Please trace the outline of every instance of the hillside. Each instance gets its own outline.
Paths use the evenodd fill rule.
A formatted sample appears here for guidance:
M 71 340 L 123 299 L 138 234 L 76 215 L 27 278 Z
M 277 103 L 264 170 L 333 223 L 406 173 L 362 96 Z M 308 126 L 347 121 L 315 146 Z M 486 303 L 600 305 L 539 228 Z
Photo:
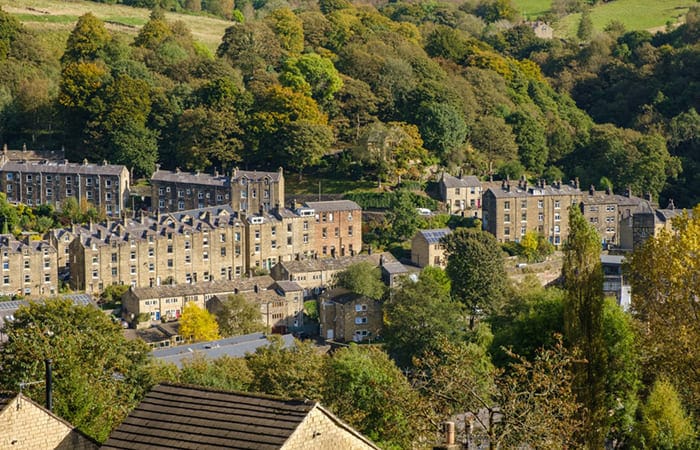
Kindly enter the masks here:
M 107 30 L 136 35 L 139 29 L 148 21 L 151 11 L 144 8 L 139 8 L 80 0 L 67 2 L 60 0 L 1 0 L 0 5 L 3 10 L 15 16 L 28 28 L 33 30 L 48 31 L 54 34 L 67 37 L 81 15 L 90 12 L 105 22 Z M 231 26 L 232 22 L 218 18 L 201 15 L 166 12 L 165 16 L 168 20 L 175 21 L 180 20 L 186 22 L 195 40 L 204 44 L 211 50 L 215 51 L 220 42 L 226 28 Z

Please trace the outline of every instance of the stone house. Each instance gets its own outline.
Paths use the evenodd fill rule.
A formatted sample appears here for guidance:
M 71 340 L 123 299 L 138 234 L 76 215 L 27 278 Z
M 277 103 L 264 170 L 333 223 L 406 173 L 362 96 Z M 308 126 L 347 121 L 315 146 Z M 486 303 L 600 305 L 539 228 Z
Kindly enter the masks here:
M 395 258 L 388 253 L 380 254 L 363 254 L 334 258 L 314 258 L 280 262 L 271 269 L 271 276 L 278 281 L 291 281 L 295 282 L 304 289 L 304 297 L 309 298 L 321 292 L 333 283 L 335 274 L 346 269 L 351 265 L 362 262 L 369 262 L 379 267 L 380 259 L 384 258 L 385 263 L 396 262 Z
M 411 243 L 411 259 L 412 263 L 419 267 L 434 266 L 442 268 L 446 268 L 447 260 L 444 253 L 444 247 L 440 240 L 452 232 L 449 228 L 441 228 L 443 229 L 422 230 L 418 230 L 414 236 Z
M 0 251 L 2 258 L 2 278 L 0 286 L 0 295 L 11 296 L 20 295 L 31 298 L 42 296 L 55 295 L 58 291 L 58 280 L 57 253 L 55 249 L 48 241 L 40 240 L 32 240 L 28 237 L 22 240 L 18 240 L 11 234 L 0 235 Z
M 33 206 L 49 204 L 60 210 L 62 202 L 71 197 L 76 199 L 78 203 L 88 202 L 102 210 L 109 216 L 120 216 L 128 204 L 130 181 L 129 172 L 125 166 L 106 164 L 92 164 L 85 160 L 81 163 L 70 163 L 65 159 L 63 162 L 47 161 L 6 161 L 0 167 L 0 190 L 6 193 L 8 201 Z
M 338 257 L 351 256 L 362 251 L 362 210 L 358 204 L 349 200 L 306 202 L 305 208 L 297 210 L 299 215 L 311 213 L 315 221 L 311 238 L 314 245 L 314 253 L 324 257 Z
M 231 280 L 219 280 L 201 283 L 165 285 L 149 287 L 130 287 L 122 296 L 123 318 L 130 318 L 132 313 L 136 316 L 145 313 L 150 315 L 152 321 L 173 320 L 179 318 L 186 303 L 195 302 L 200 308 L 205 309 L 212 298 L 216 296 L 224 298 L 231 294 L 246 294 L 267 290 L 275 281 L 269 276 L 258 276 L 260 277 L 243 278 Z
M 37 450 L 92 450 L 98 448 L 98 443 L 85 435 L 67 422 L 22 394 L 0 391 L 0 449 Z
M 498 242 L 519 242 L 527 232 L 531 231 L 541 234 L 556 247 L 560 247 L 567 237 L 568 233 L 568 226 L 569 208 L 573 205 L 577 207 L 581 201 L 582 195 L 577 182 L 566 185 L 559 182 L 548 186 L 543 180 L 532 186 L 528 186 L 527 180 L 520 180 L 517 186 L 511 187 L 510 181 L 504 180 L 499 188 L 488 188 L 483 196 L 483 229 L 495 236 Z
M 383 315 L 381 302 L 371 299 L 343 288 L 334 288 L 323 293 L 319 298 L 319 317 L 321 336 L 326 339 L 342 342 L 360 342 L 371 339 L 375 339 L 381 335 L 383 328 Z
M 76 236 L 69 246 L 70 262 L 70 283 L 72 289 L 96 293 L 113 284 L 122 284 L 140 287 L 240 278 L 245 272 L 244 241 L 245 235 L 244 224 L 227 205 L 202 209 L 131 219 L 88 225 L 75 230 Z
M 692 216 L 693 210 L 687 211 L 683 209 L 677 209 L 671 199 L 667 208 L 663 209 L 654 208 L 650 205 L 635 212 L 632 217 L 631 236 L 632 245 L 631 249 L 639 247 L 649 238 L 657 235 L 662 229 L 670 232 L 674 231 L 673 219 L 686 213 Z
M 159 384 L 151 389 L 142 401 L 110 435 L 102 448 L 109 450 L 123 449 L 144 450 L 173 447 L 176 442 L 179 446 L 189 447 L 272 450 L 330 449 L 345 450 L 377 450 L 377 446 L 316 402 L 305 400 L 291 400 L 260 394 L 228 392 L 207 388 L 170 384 Z
M 158 165 L 151 178 L 151 193 L 152 209 L 163 213 L 177 211 L 197 209 L 213 206 L 226 204 L 230 202 L 230 178 L 216 172 L 212 174 L 183 172 L 178 169 L 174 171 L 162 170 Z
M 461 176 L 458 178 L 451 175 L 446 172 L 443 172 L 439 182 L 439 186 L 440 198 L 445 204 L 449 213 L 473 217 L 481 217 L 482 188 L 482 184 L 476 176 Z

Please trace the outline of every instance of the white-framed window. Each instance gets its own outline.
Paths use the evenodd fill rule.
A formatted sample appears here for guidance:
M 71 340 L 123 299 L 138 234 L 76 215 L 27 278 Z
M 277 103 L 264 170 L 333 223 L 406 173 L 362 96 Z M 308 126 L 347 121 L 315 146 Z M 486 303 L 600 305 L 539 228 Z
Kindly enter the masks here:
M 367 317 L 356 317 L 355 320 L 355 324 L 367 324 Z
M 366 304 L 356 304 L 355 306 L 355 310 L 356 312 L 367 311 L 368 308 Z

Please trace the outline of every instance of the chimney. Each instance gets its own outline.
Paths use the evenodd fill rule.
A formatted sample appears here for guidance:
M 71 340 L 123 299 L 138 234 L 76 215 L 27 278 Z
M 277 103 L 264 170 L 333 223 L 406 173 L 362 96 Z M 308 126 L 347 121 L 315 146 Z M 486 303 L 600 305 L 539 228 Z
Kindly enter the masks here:
M 87 166 L 88 165 L 88 161 L 86 157 L 83 161 L 83 166 Z
M 591 196 L 595 194 L 595 188 L 593 184 L 591 184 L 589 188 L 589 195 L 591 195 Z
M 68 159 L 64 159 L 63 161 L 64 165 L 68 165 L 69 162 Z
M 258 293 L 259 291 L 259 287 L 257 283 L 255 285 L 254 283 L 253 289 L 254 293 Z
M 667 209 L 674 210 L 675 208 L 674 201 L 673 199 L 669 199 Z
M 653 201 L 653 197 L 651 193 L 650 192 L 646 192 L 644 195 L 645 200 L 652 202 Z
M 630 185 L 628 185 L 624 194 L 628 198 L 632 196 L 632 190 Z
M 160 169 L 161 165 L 157 163 L 155 166 L 155 170 L 157 173 Z
M 605 191 L 607 195 L 612 195 L 612 191 L 610 185 L 606 186 L 606 187 Z
M 444 444 L 440 445 L 434 447 L 434 450 L 460 450 L 460 445 L 456 443 L 455 423 L 450 421 L 443 423 L 443 428 Z
M 380 267 L 383 267 L 384 265 L 384 255 L 380 255 L 379 264 Z
M 23 151 L 27 151 L 27 147 L 25 142 L 22 147 L 22 151 L 25 152 Z
M 577 176 L 574 181 L 575 185 L 573 186 L 577 189 L 579 189 L 580 188 L 580 184 L 579 179 Z
M 48 357 L 45 361 L 45 374 L 46 404 L 46 408 L 51 412 L 53 407 L 52 388 L 52 360 Z

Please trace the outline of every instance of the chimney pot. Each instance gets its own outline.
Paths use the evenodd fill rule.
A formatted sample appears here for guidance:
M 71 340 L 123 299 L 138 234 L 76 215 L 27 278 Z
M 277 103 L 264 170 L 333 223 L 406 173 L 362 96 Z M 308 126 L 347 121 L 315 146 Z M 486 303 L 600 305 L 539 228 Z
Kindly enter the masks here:
M 447 445 L 454 445 L 455 443 L 455 423 L 453 422 L 448 422 L 450 421 L 444 423 L 445 443 Z

